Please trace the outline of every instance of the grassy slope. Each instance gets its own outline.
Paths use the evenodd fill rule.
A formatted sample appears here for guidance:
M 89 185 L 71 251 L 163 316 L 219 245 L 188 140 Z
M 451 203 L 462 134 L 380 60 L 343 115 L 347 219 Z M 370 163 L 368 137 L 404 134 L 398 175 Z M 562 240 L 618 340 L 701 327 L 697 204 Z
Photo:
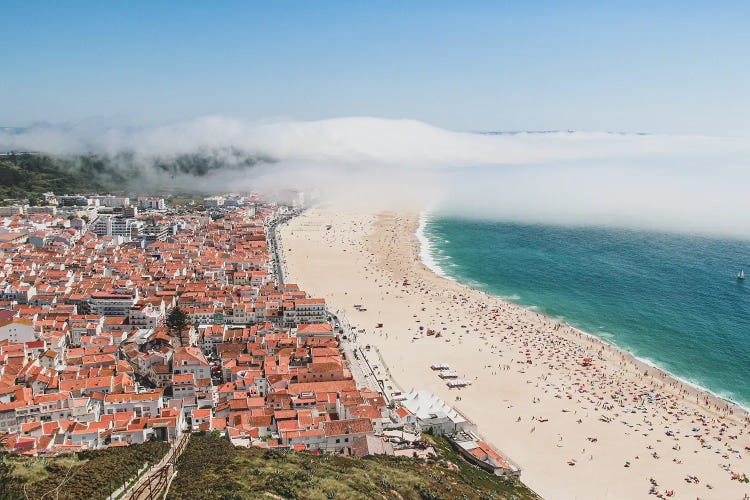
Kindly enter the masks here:
M 168 449 L 168 445 L 160 442 L 87 452 L 55 458 L 37 458 L 15 455 L 4 454 L 1 459 L 11 464 L 13 468 L 9 478 L 4 478 L 0 487 L 0 499 L 37 499 L 62 484 L 58 491 L 58 495 L 51 497 L 63 500 L 105 499 L 109 493 L 110 483 L 115 490 L 123 483 L 123 479 L 130 477 L 147 462 L 155 463 L 161 459 Z
M 538 498 L 520 482 L 504 479 L 485 472 L 460 459 L 442 439 L 434 443 L 441 457 L 427 462 L 411 458 L 379 457 L 360 459 L 329 455 L 316 456 L 306 453 L 288 453 L 256 449 L 235 448 L 226 440 L 208 435 L 194 435 L 178 463 L 178 472 L 169 492 L 168 499 L 242 499 L 265 498 L 344 499 L 458 499 L 533 499 Z

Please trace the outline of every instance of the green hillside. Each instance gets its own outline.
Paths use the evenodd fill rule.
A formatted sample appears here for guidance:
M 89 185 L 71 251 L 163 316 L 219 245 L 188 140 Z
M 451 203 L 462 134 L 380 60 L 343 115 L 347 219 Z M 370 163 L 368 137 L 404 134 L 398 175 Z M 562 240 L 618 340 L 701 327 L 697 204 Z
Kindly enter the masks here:
M 49 156 L 28 154 L 0 156 L 0 199 L 9 198 L 31 198 L 38 199 L 42 193 L 52 191 L 59 193 L 91 191 L 104 188 L 97 179 L 96 173 L 93 165 L 82 162 L 80 165 L 72 160 L 54 158 Z
M 115 490 L 135 475 L 138 470 L 146 463 L 156 463 L 163 457 L 169 448 L 168 444 L 161 442 L 148 443 L 93 451 L 87 451 L 55 458 L 40 458 L 0 453 L 0 499 L 15 500 L 50 498 L 61 500 L 83 500 L 108 498 L 110 492 Z
M 96 155 L 56 156 L 28 153 L 0 155 L 0 200 L 8 198 L 30 198 L 37 201 L 42 193 L 51 191 L 57 194 L 95 192 L 152 192 L 177 188 L 182 192 L 199 191 L 202 184 L 194 181 L 198 177 L 204 177 L 225 169 L 241 170 L 251 168 L 261 162 L 271 162 L 271 159 L 251 156 L 235 150 L 228 150 L 214 153 L 184 154 L 166 158 L 136 158 L 132 153 L 121 153 L 113 156 Z
M 263 450 L 256 448 L 236 448 L 223 438 L 197 434 L 192 436 L 187 448 L 177 463 L 177 474 L 168 493 L 167 499 L 246 499 L 265 498 L 304 499 L 447 499 L 538 499 L 535 494 L 518 481 L 499 477 L 486 472 L 462 460 L 450 447 L 445 440 L 437 439 L 432 443 L 440 455 L 427 461 L 413 458 L 381 456 L 359 459 L 340 456 Z

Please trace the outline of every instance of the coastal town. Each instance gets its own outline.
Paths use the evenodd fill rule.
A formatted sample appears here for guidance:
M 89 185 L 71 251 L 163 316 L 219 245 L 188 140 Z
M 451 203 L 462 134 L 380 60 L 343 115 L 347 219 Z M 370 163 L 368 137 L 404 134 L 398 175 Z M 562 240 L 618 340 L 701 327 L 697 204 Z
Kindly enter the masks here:
M 289 192 L 280 203 L 252 193 L 213 196 L 177 207 L 160 197 L 139 197 L 45 194 L 43 206 L 13 205 L 0 207 L 0 434 L 5 451 L 32 456 L 48 456 L 158 441 L 176 446 L 198 431 L 222 436 L 236 446 L 357 456 L 385 455 L 416 456 L 430 453 L 419 438 L 424 433 L 445 436 L 467 461 L 493 474 L 520 477 L 520 468 L 483 439 L 469 418 L 428 390 L 402 391 L 391 378 L 377 349 L 361 342 L 346 316 L 330 309 L 324 298 L 312 295 L 286 279 L 286 262 L 275 230 L 304 209 L 303 193 Z M 460 382 L 445 365 L 433 367 L 449 385 Z
M 578 487 L 609 493 L 613 477 L 618 481 L 613 499 L 627 491 L 648 493 L 663 498 L 700 490 L 703 498 L 721 498 L 727 490 L 741 498 L 748 482 L 743 456 L 750 448 L 747 414 L 558 321 L 434 274 L 419 260 L 419 217 L 312 205 L 299 190 L 268 195 L 245 193 L 183 198 L 45 194 L 42 204 L 7 203 L 0 208 L 0 435 L 3 454 L 43 461 L 99 451 L 162 445 L 154 456 L 99 486 L 98 495 L 141 499 L 168 493 L 185 449 L 207 446 L 204 436 L 230 443 L 231 449 L 346 457 L 401 457 L 428 465 L 448 447 L 464 463 L 491 476 L 517 482 L 523 476 L 527 494 L 535 498 L 567 486 L 571 497 L 586 496 Z M 568 481 L 597 468 L 607 467 L 611 476 Z M 189 486 L 184 476 L 175 495 Z

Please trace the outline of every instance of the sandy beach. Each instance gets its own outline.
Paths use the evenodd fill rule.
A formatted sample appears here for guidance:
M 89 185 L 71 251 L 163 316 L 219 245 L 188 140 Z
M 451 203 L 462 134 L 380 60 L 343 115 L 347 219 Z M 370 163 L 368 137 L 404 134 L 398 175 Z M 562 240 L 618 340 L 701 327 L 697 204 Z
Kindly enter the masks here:
M 608 345 L 549 318 L 436 275 L 420 263 L 417 237 L 418 213 L 370 213 L 323 207 L 306 211 L 279 230 L 290 282 L 296 282 L 312 295 L 325 297 L 331 310 L 344 312 L 353 326 L 365 330 L 358 340 L 378 347 L 395 380 L 406 390 L 420 387 L 435 392 L 474 421 L 483 436 L 522 467 L 522 480 L 546 499 L 648 498 L 650 490 L 665 497 L 672 490 L 674 498 L 741 499 L 750 493 L 750 485 L 732 477 L 750 472 L 745 456 L 750 450 L 746 413 L 685 385 Z M 473 384 L 464 389 L 449 389 L 429 365 L 444 362 Z M 367 311 L 356 311 L 354 304 L 362 304 Z M 441 336 L 425 334 L 431 328 Z M 587 367 L 584 358 L 592 358 Z

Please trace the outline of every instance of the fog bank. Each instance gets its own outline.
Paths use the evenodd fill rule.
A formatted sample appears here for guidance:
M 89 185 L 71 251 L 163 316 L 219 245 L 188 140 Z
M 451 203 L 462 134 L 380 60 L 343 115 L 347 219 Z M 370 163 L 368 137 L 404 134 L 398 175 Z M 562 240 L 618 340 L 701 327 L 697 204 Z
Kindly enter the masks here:
M 750 210 L 746 188 L 750 183 L 750 141 L 743 137 L 677 136 L 587 132 L 488 134 L 453 132 L 410 120 L 351 118 L 320 121 L 255 124 L 224 117 L 210 117 L 150 128 L 104 126 L 100 123 L 66 127 L 42 126 L 19 131 L 0 132 L 0 150 L 24 150 L 66 155 L 92 153 L 113 155 L 128 151 L 135 162 L 194 153 L 214 155 L 219 159 L 246 155 L 274 160 L 248 169 L 217 170 L 199 181 L 204 190 L 241 190 L 295 187 L 320 194 L 323 201 L 387 209 L 429 207 L 450 213 L 512 221 L 583 225 L 603 225 L 708 234 L 747 238 L 750 230 L 746 215 Z M 190 185 L 191 179 L 181 179 L 179 184 Z

